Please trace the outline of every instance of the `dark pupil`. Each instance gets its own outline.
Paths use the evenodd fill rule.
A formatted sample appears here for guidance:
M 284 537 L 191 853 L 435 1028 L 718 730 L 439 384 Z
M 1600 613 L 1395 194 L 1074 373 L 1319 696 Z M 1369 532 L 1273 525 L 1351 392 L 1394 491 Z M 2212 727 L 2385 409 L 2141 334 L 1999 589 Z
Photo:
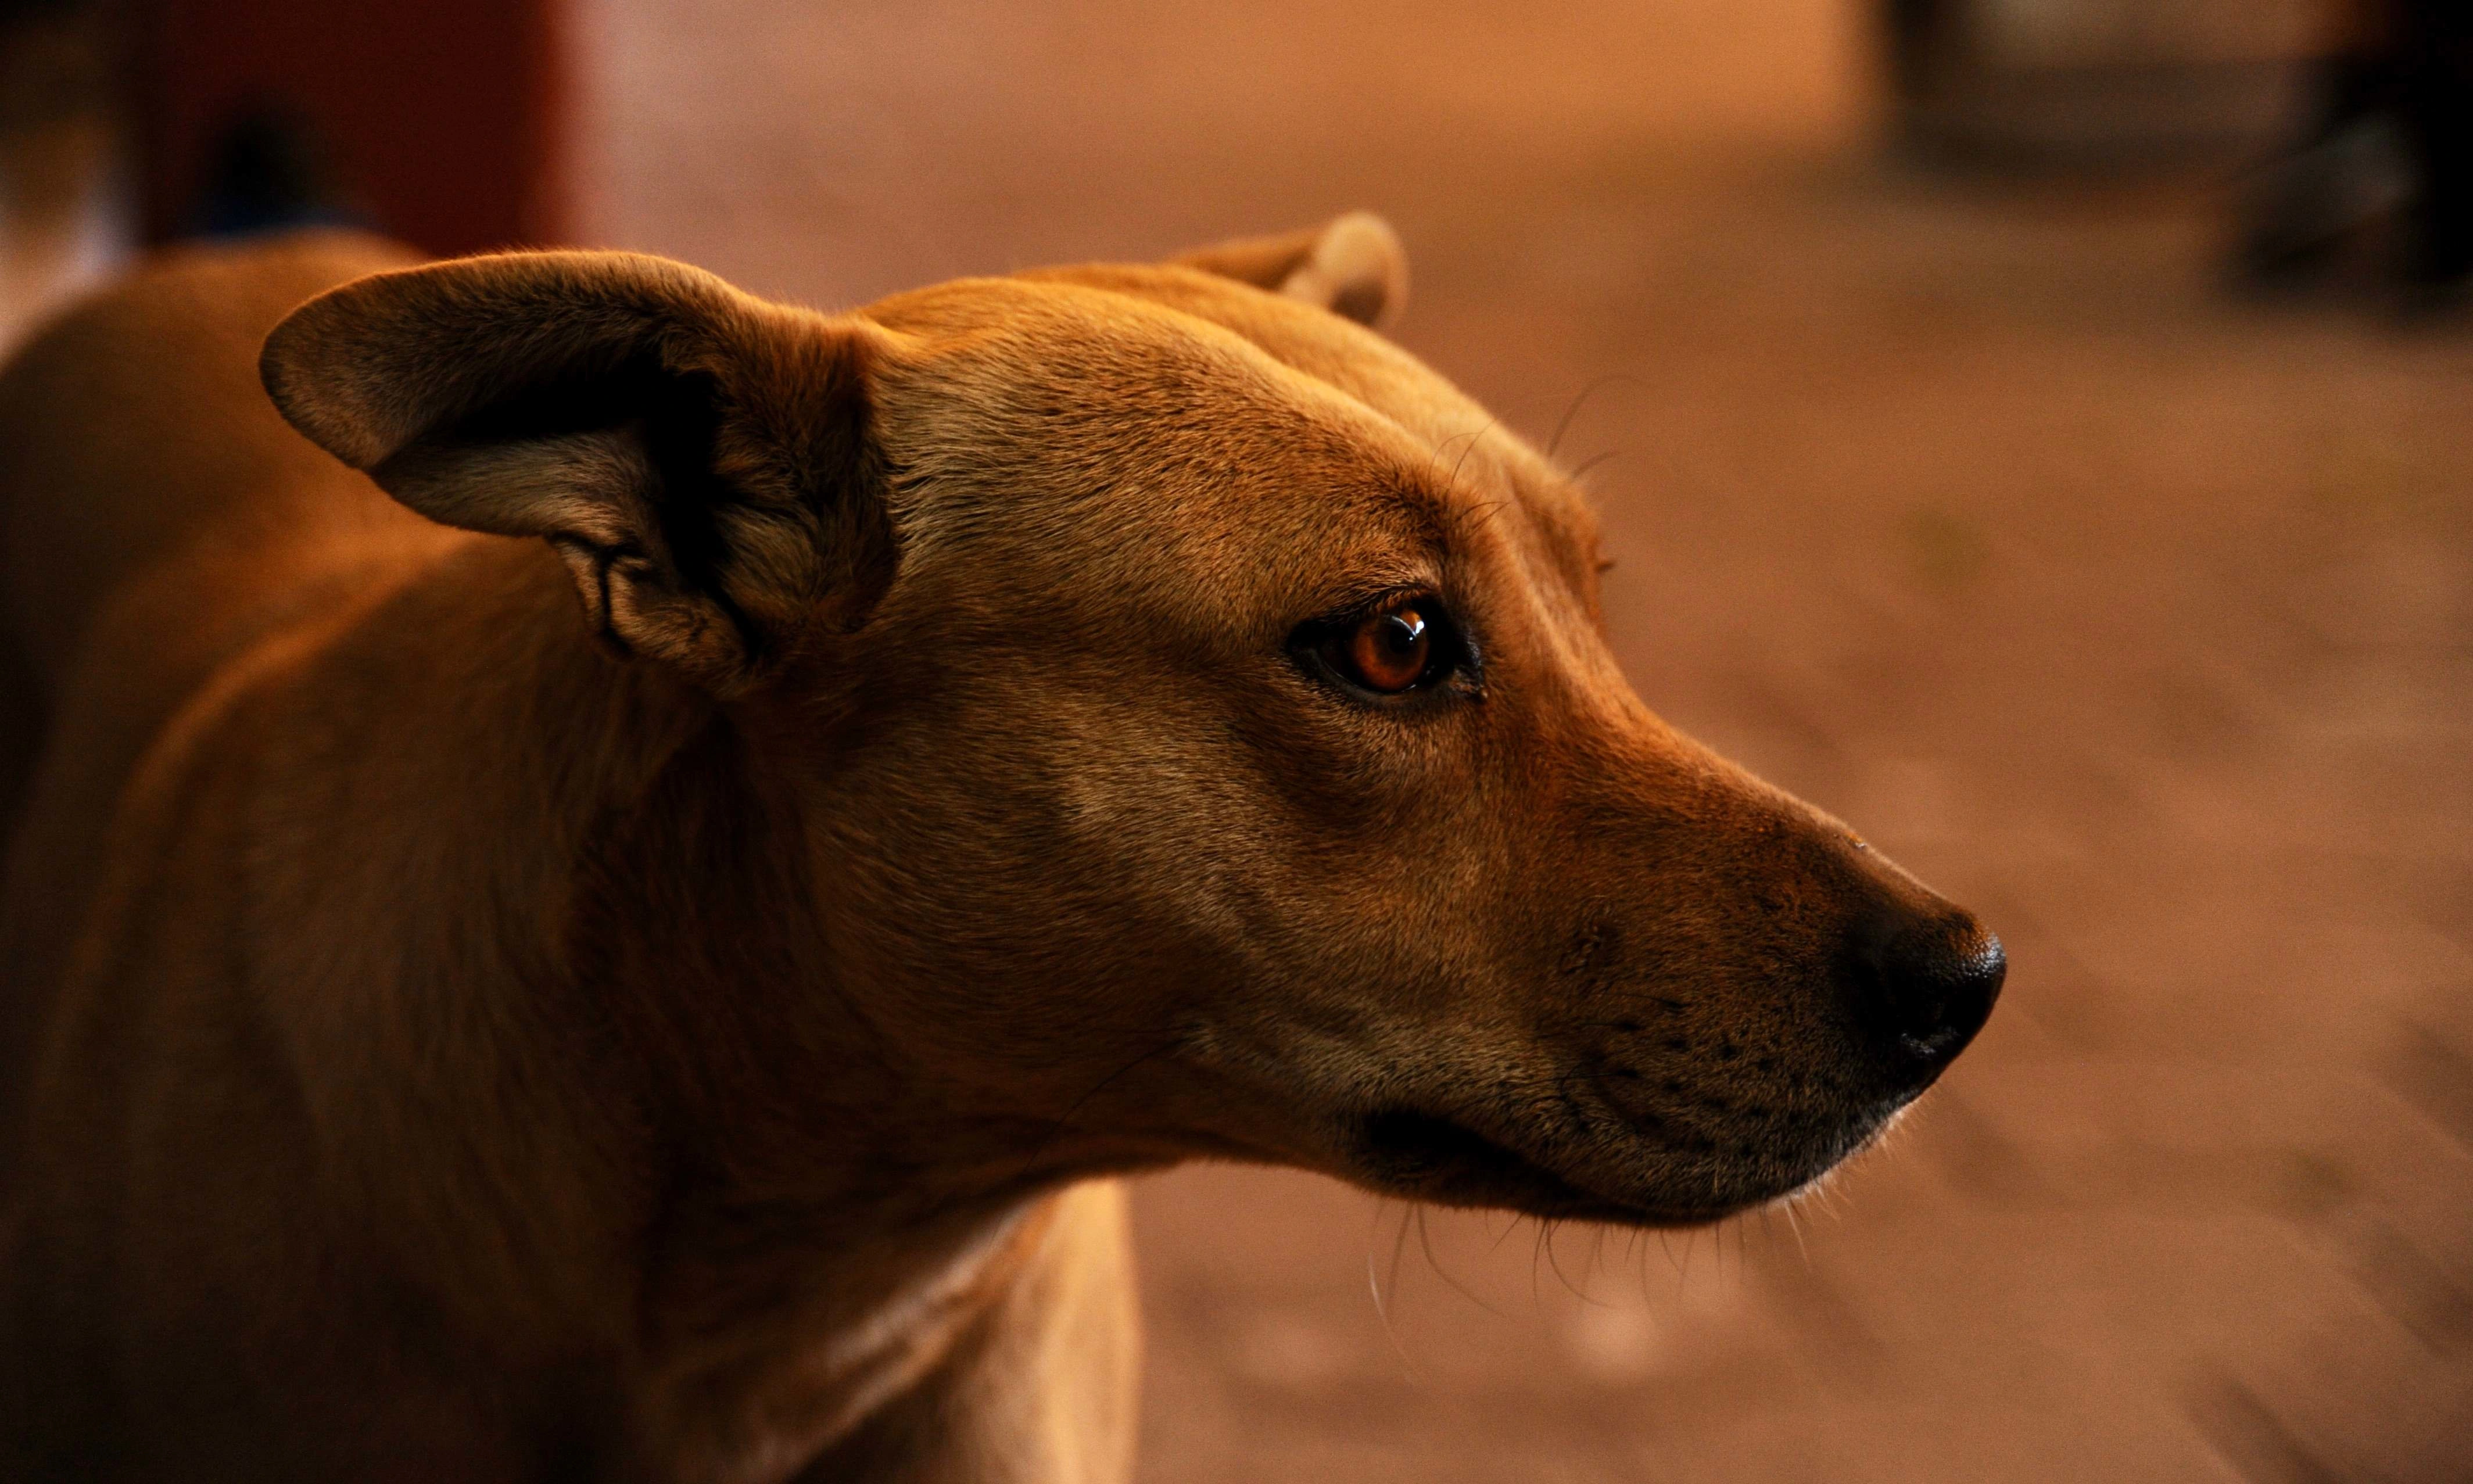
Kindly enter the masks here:
M 1394 658 L 1404 659 L 1414 657 L 1425 625 L 1422 617 L 1412 612 L 1388 615 L 1382 622 L 1381 641 Z

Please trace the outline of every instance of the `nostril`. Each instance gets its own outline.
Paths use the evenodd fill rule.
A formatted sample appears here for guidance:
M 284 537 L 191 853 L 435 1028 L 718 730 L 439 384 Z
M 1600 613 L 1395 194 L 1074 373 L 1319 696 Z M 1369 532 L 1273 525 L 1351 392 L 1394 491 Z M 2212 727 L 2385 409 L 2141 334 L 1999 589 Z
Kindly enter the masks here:
M 1894 1040 L 1902 1051 L 1935 1072 L 1965 1047 L 1987 1020 L 2005 976 L 2005 953 L 1998 939 L 1962 911 L 1940 917 L 1870 922 L 1855 937 L 1863 1010 L 1876 1030 Z

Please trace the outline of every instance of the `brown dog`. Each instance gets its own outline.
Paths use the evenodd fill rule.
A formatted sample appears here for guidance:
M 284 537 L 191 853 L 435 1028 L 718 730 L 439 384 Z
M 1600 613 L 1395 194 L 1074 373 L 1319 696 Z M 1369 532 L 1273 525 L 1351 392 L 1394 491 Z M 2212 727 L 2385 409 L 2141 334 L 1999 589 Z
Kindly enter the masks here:
M 1997 943 L 1837 825 L 1667 730 L 1621 682 L 1600 633 L 1592 519 L 1557 469 L 1360 322 L 1397 305 L 1403 273 L 1388 229 L 1363 217 L 1157 267 L 1090 268 L 959 282 L 835 317 L 757 301 L 684 266 L 621 254 L 507 255 L 423 266 L 348 237 L 174 257 L 77 310 L 0 381 L 12 716 L 39 718 L 42 754 L 6 778 L 16 811 L 0 934 L 0 1472 L 31 1479 L 1107 1480 L 1126 1473 L 1138 1343 L 1114 1173 L 1202 1156 L 1295 1163 L 1399 1195 L 1643 1225 L 1701 1223 L 1798 1189 L 1861 1145 L 1931 1082 L 1986 1017 L 2003 972 Z

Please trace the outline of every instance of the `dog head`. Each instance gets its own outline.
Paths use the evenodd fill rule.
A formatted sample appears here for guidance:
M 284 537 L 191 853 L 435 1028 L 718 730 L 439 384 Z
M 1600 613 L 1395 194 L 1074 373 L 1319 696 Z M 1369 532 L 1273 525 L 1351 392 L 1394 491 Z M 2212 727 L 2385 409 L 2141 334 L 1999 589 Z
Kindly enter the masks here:
M 1594 519 L 1565 474 L 1368 325 L 1398 308 L 1405 272 L 1388 228 L 1355 216 L 1318 231 L 1213 249 L 1170 265 L 1065 270 L 947 284 L 835 318 L 756 301 L 689 268 L 624 254 L 510 254 L 375 275 L 311 301 L 268 342 L 267 386 L 296 426 L 433 519 L 549 541 L 612 645 L 701 685 L 787 789 L 830 984 L 765 989 L 859 1007 L 871 1049 L 929 1101 L 1055 1174 L 1208 1154 L 1292 1162 L 1416 1198 L 1641 1223 L 1703 1221 L 1799 1188 L 1861 1146 L 1936 1077 L 1986 1019 L 2004 974 L 1998 941 L 1833 821 L 1662 725 L 1626 685 L 1605 642 Z

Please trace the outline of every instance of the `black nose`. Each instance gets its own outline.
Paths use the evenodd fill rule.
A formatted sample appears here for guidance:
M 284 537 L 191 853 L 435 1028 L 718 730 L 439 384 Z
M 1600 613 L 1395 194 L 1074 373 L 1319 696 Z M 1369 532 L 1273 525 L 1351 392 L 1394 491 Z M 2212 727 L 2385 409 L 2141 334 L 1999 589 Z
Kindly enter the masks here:
M 1961 1051 L 1987 1020 L 2005 976 L 2005 955 L 1998 939 L 1963 911 L 1952 909 L 1931 917 L 1906 912 L 1886 913 L 1861 925 L 1853 936 L 1859 1013 L 1907 1067 L 1929 1081 Z

